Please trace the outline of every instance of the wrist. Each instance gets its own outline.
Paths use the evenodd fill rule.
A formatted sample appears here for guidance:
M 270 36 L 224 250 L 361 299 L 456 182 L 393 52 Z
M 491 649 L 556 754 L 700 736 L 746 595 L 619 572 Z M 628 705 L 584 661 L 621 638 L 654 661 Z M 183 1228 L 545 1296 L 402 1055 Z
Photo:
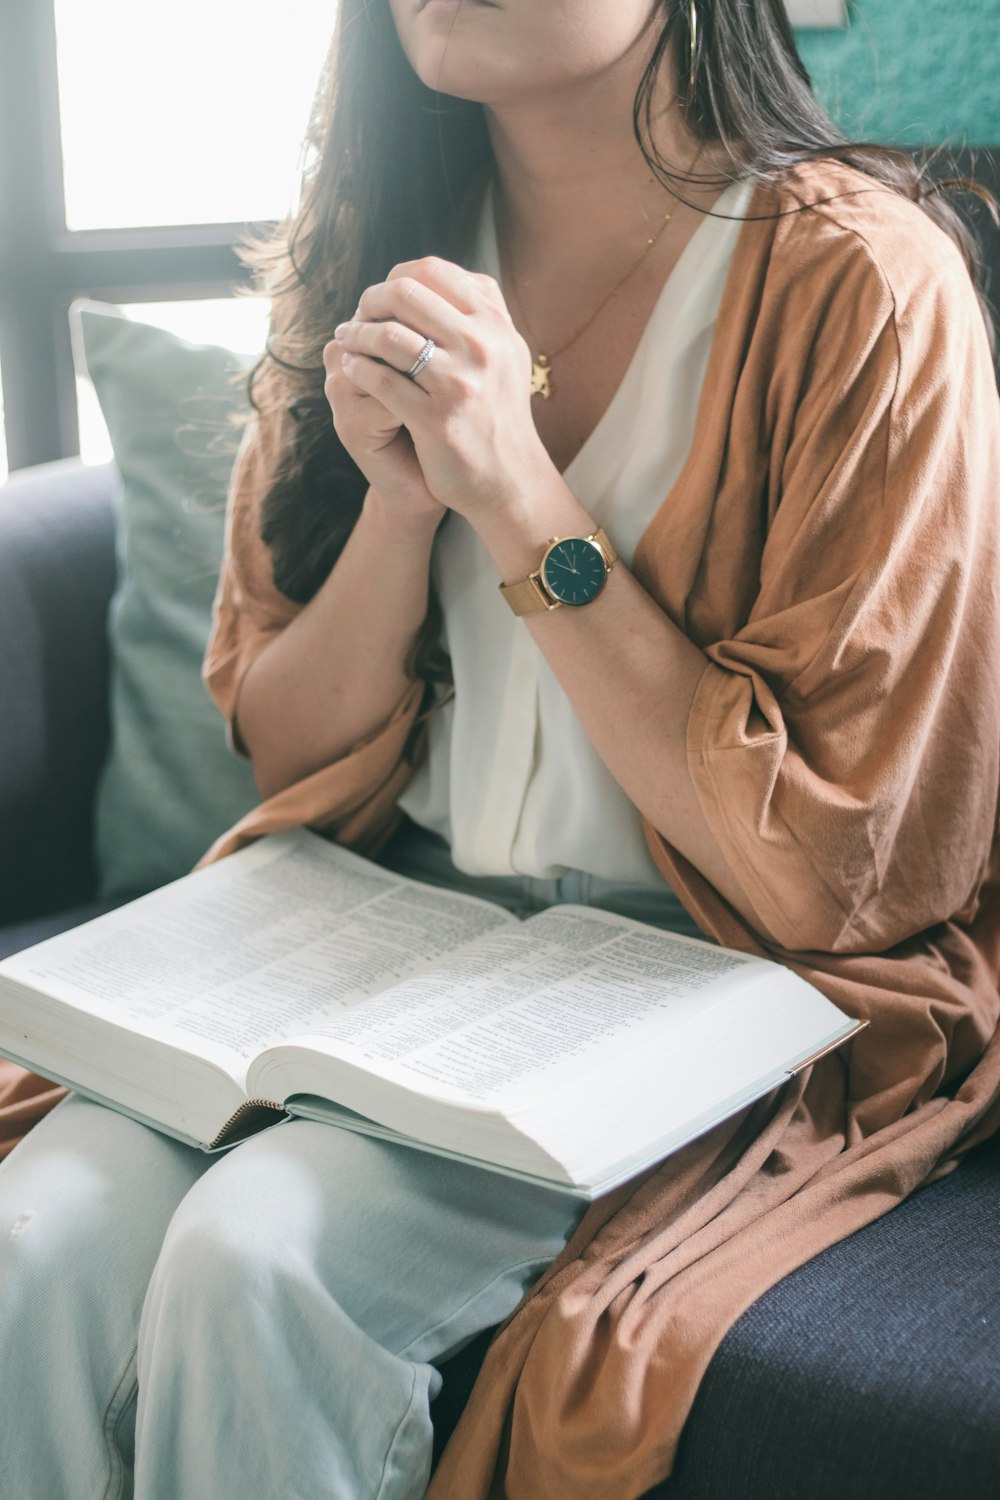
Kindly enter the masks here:
M 407 497 L 394 495 L 391 501 L 378 489 L 372 485 L 365 496 L 362 513 L 367 527 L 388 537 L 402 534 L 418 542 L 425 539 L 430 546 L 446 510 L 428 496 L 414 498 L 411 503 Z
M 587 536 L 595 532 L 598 525 L 558 474 L 529 494 L 527 489 L 493 508 L 476 522 L 476 529 L 497 570 L 499 583 L 511 583 L 520 581 L 536 570 L 549 543 L 554 537 Z

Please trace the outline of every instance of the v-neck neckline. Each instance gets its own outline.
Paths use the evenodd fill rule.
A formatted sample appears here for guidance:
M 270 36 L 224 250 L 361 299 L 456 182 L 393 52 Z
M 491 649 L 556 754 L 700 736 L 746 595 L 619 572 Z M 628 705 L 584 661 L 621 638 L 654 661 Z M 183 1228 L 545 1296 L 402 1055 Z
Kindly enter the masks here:
M 614 445 L 603 445 L 603 436 L 616 420 L 621 407 L 626 403 L 644 364 L 646 349 L 655 327 L 664 324 L 690 323 L 683 293 L 691 265 L 701 254 L 704 241 L 719 233 L 720 221 L 706 214 L 689 240 L 662 285 L 618 386 L 577 452 L 561 471 L 561 476 L 571 488 L 578 471 L 592 464 L 595 452 L 612 449 Z M 493 276 L 502 287 L 502 280 L 496 229 L 493 187 L 491 183 L 487 188 L 475 248 L 476 264 L 486 274 Z M 744 179 L 727 187 L 712 204 L 712 212 L 744 214 L 752 192 L 752 181 Z M 697 331 L 697 326 L 684 329 L 688 336 Z

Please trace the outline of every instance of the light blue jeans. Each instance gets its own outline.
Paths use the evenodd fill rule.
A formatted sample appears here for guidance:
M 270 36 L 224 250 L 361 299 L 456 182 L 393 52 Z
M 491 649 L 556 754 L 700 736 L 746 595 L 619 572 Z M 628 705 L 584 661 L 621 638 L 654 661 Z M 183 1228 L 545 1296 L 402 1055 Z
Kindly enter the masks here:
M 567 1241 L 586 1205 L 560 1193 L 312 1122 L 290 1120 L 214 1159 L 76 1095 L 68 1097 L 0 1165 L 0 1494 L 13 1500 L 386 1500 L 417 1500 L 424 1492 L 432 1463 L 429 1403 L 441 1383 L 434 1365 L 510 1312 Z M 515 877 L 472 881 L 451 867 L 444 844 L 409 831 L 388 850 L 386 864 L 481 893 L 521 911 L 581 899 L 691 931 L 670 894 L 615 888 L 574 872 L 553 883 Z

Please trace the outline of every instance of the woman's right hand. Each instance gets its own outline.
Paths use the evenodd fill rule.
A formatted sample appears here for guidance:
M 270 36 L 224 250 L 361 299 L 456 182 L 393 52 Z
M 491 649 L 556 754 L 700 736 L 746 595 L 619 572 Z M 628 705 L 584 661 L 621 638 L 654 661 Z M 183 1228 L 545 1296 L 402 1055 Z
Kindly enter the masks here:
M 332 411 L 335 430 L 342 443 L 379 497 L 384 509 L 395 514 L 402 521 L 440 521 L 447 510 L 428 491 L 408 432 L 381 402 L 361 391 L 347 378 L 342 366 L 343 346 L 335 339 L 324 345 L 323 356 L 326 375 L 324 390 Z

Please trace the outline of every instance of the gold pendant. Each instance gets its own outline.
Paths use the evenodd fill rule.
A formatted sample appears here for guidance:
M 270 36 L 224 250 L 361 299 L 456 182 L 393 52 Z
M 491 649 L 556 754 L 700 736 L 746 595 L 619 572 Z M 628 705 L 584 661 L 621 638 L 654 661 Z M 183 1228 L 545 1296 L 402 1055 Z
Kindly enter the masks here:
M 548 357 L 540 353 L 537 360 L 533 360 L 531 380 L 531 395 L 540 394 L 544 399 L 548 399 L 552 394 L 551 373 Z

